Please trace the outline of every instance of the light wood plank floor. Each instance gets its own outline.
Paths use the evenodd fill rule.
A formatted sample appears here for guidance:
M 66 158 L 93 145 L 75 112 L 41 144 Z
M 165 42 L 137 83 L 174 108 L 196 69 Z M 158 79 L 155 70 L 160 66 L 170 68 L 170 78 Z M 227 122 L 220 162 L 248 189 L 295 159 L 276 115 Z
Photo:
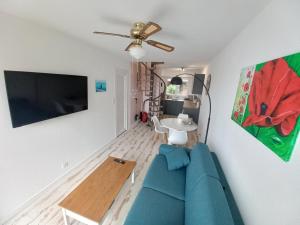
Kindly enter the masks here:
M 57 204 L 110 155 L 111 156 L 137 161 L 137 165 L 135 170 L 136 180 L 134 184 L 131 184 L 130 179 L 125 185 L 109 212 L 103 224 L 106 225 L 122 225 L 131 206 L 140 188 L 148 168 L 154 157 L 158 152 L 158 150 L 161 140 L 154 137 L 154 132 L 148 127 L 142 124 L 138 124 L 136 127 L 126 132 L 117 138 L 111 143 L 101 149 L 94 155 L 54 184 L 45 191 L 27 207 L 3 225 L 64 225 L 62 214 L 60 209 Z M 71 220 L 71 225 L 81 225 L 81 223 Z

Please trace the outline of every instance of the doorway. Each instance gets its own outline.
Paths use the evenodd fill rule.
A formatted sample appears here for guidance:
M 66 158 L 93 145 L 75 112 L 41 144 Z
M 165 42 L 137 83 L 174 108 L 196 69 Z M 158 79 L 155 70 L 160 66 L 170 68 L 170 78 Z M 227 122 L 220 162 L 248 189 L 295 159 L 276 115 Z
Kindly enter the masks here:
M 115 82 L 115 98 L 116 118 L 116 136 L 118 136 L 125 132 L 127 129 L 127 115 L 128 107 L 127 109 L 128 95 L 128 84 L 128 77 L 127 72 L 128 71 L 119 69 L 116 71 Z

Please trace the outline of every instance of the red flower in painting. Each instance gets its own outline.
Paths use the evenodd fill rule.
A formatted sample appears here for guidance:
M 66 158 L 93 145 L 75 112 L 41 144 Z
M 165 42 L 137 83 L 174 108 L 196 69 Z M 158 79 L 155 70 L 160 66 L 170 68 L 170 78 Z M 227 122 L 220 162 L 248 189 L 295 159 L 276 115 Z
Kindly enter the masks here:
M 245 83 L 243 86 L 244 93 L 245 91 L 246 93 L 249 89 L 249 83 Z
M 241 102 L 243 104 L 247 103 L 246 102 L 246 100 L 245 96 L 243 96 Z
M 247 74 L 247 78 L 251 78 L 251 71 L 248 71 Z
M 284 59 L 281 58 L 276 60 L 266 63 L 260 71 L 255 72 L 248 101 L 250 114 L 246 119 L 243 124 L 244 127 L 255 125 L 263 127 L 269 127 L 274 126 L 279 134 L 283 136 L 289 135 L 294 128 L 298 117 L 300 114 L 300 79 L 297 75 L 288 65 Z
M 240 106 L 239 112 L 242 113 L 244 111 L 244 107 L 242 106 Z
M 234 114 L 234 118 L 237 119 L 239 115 L 239 112 L 235 111 Z

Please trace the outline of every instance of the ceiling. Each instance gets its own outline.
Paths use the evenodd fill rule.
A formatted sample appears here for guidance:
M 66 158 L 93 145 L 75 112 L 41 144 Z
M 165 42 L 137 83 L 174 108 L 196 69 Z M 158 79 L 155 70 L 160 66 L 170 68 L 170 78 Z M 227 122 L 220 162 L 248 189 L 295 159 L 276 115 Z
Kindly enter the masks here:
M 130 40 L 124 38 L 95 35 L 91 33 L 95 30 L 125 34 L 129 34 L 132 22 L 141 21 L 145 22 L 152 21 L 161 25 L 163 30 L 150 38 L 176 47 L 175 51 L 171 53 L 167 53 L 149 46 L 144 45 L 148 53 L 144 60 L 159 61 L 164 61 L 170 66 L 203 66 L 235 37 L 266 5 L 271 0 L 188 0 L 184 1 L 166 0 L 152 0 L 150 1 L 138 0 L 46 0 L 0 0 L 0 12 L 6 13 L 31 20 L 38 23 L 51 27 L 88 42 L 100 48 L 105 49 L 121 56 L 129 60 L 132 60 L 124 50 Z

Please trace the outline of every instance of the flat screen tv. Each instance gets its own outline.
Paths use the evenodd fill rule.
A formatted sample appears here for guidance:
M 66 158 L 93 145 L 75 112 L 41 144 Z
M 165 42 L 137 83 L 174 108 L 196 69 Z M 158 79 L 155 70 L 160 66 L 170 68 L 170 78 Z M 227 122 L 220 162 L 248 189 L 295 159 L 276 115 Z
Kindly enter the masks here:
M 81 76 L 57 74 L 40 73 L 32 72 L 10 71 L 4 71 L 6 87 L 10 111 L 12 123 L 14 128 L 45 120 L 81 111 L 88 109 L 88 97 L 87 76 Z

